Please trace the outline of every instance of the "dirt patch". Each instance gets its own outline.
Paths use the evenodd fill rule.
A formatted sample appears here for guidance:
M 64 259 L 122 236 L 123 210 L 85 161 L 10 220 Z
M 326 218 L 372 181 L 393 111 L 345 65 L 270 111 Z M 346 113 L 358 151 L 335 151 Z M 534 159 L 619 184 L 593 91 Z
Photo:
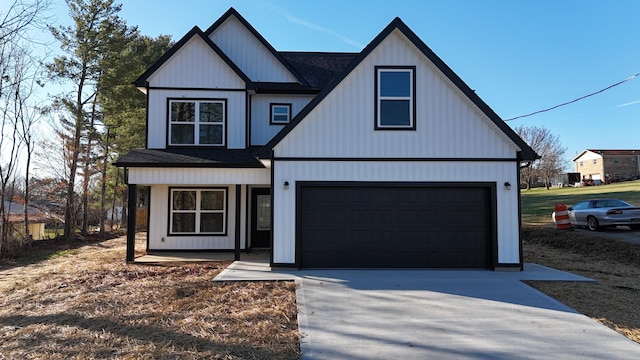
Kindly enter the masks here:
M 567 282 L 528 282 L 530 285 L 582 313 L 604 324 L 635 341 L 640 342 L 640 301 L 640 245 L 632 244 L 617 240 L 575 231 L 560 231 L 544 227 L 528 227 L 523 230 L 524 256 L 525 262 L 531 262 L 595 279 L 597 283 Z
M 124 264 L 124 237 L 51 251 L 37 256 L 26 265 L 18 266 L 19 260 L 5 261 L 0 279 L 0 358 L 46 359 L 123 358 L 290 359 L 298 359 L 300 354 L 295 299 L 295 285 L 290 282 L 253 282 L 215 283 L 211 281 L 230 262 L 176 263 L 153 265 Z M 138 248 L 143 248 L 144 240 L 139 238 Z

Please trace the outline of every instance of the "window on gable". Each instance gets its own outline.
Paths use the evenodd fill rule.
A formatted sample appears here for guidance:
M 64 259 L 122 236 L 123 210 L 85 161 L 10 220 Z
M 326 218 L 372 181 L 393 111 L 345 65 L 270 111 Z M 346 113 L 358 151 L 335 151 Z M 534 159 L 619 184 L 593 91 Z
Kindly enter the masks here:
M 208 234 L 209 235 L 222 235 L 226 233 L 226 208 L 227 206 L 226 189 L 171 189 L 170 200 L 170 220 L 169 228 L 171 234 L 178 235 Z
M 286 124 L 290 122 L 291 116 L 291 104 L 275 104 L 273 103 L 269 106 L 271 107 L 270 114 L 270 124 Z
M 169 100 L 169 145 L 216 145 L 220 146 L 225 144 L 225 120 L 226 116 L 225 109 L 226 105 L 224 100 Z
M 376 67 L 376 121 L 375 128 L 380 130 L 387 129 L 415 129 L 415 67 Z

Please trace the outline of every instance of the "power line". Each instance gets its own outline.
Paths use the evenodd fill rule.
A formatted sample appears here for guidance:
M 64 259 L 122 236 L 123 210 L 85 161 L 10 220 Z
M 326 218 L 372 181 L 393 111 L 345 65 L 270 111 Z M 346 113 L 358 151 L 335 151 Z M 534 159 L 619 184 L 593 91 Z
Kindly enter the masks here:
M 505 122 L 527 117 L 552 110 L 581 100 L 590 97 L 608 90 L 612 88 L 622 84 L 636 77 L 640 76 L 640 72 L 635 74 L 623 80 L 609 86 L 600 90 L 583 96 L 567 102 L 556 105 L 552 107 L 541 110 L 536 111 L 528 114 L 518 116 L 504 120 Z

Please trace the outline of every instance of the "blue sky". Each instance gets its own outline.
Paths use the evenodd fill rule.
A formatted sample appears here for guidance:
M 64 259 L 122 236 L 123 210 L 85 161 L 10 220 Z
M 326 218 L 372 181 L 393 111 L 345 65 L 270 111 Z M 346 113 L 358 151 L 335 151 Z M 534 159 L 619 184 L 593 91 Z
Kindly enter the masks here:
M 233 5 L 277 50 L 358 52 L 375 37 L 394 17 L 399 17 L 483 99 L 503 120 L 554 106 L 602 89 L 640 72 L 640 1 L 550 0 L 448 0 L 342 1 L 260 0 L 233 1 L 225 0 L 122 0 L 123 8 L 120 14 L 130 26 L 137 25 L 143 34 L 154 36 L 167 33 L 177 40 L 196 25 L 204 30 Z M 561 139 L 567 148 L 568 161 L 585 148 L 606 149 L 640 149 L 640 75 L 605 92 L 549 112 L 507 122 L 511 126 L 545 126 Z M 55 0 L 57 5 L 54 11 L 58 22 L 69 22 L 64 0 Z

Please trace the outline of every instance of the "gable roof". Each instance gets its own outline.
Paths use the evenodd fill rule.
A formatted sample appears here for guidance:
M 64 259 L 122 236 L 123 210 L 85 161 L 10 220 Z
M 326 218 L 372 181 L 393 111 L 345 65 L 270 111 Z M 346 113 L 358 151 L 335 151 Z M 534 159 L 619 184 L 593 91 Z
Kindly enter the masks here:
M 273 148 L 321 102 L 343 80 L 386 38 L 397 29 L 418 49 L 460 90 L 506 135 L 521 149 L 520 160 L 534 160 L 541 157 L 526 143 L 458 76 L 397 16 L 393 21 L 366 46 L 346 67 L 339 76 L 335 77 L 300 113 L 259 151 L 257 155 L 263 159 L 269 159 Z
M 157 61 L 139 77 L 132 83 L 137 87 L 147 87 L 147 79 L 163 65 L 191 39 L 196 36 L 200 37 L 238 76 L 246 83 L 248 89 L 253 89 L 254 87 L 253 83 L 242 71 L 218 46 L 213 43 L 209 37 L 205 35 L 199 27 L 195 26 L 186 34 L 168 51 Z
M 587 152 L 590 152 L 598 154 L 602 156 L 612 156 L 631 155 L 635 155 L 640 156 L 640 149 L 631 149 L 625 150 L 627 149 L 585 149 L 571 161 L 575 161 L 581 157 Z
M 291 66 L 287 61 L 285 61 L 281 54 L 276 51 L 266 40 L 261 34 L 256 31 L 254 27 L 232 7 L 210 26 L 204 33 L 207 38 L 221 25 L 232 16 L 236 18 L 271 54 L 302 84 L 307 86 L 309 85 L 296 69 Z

